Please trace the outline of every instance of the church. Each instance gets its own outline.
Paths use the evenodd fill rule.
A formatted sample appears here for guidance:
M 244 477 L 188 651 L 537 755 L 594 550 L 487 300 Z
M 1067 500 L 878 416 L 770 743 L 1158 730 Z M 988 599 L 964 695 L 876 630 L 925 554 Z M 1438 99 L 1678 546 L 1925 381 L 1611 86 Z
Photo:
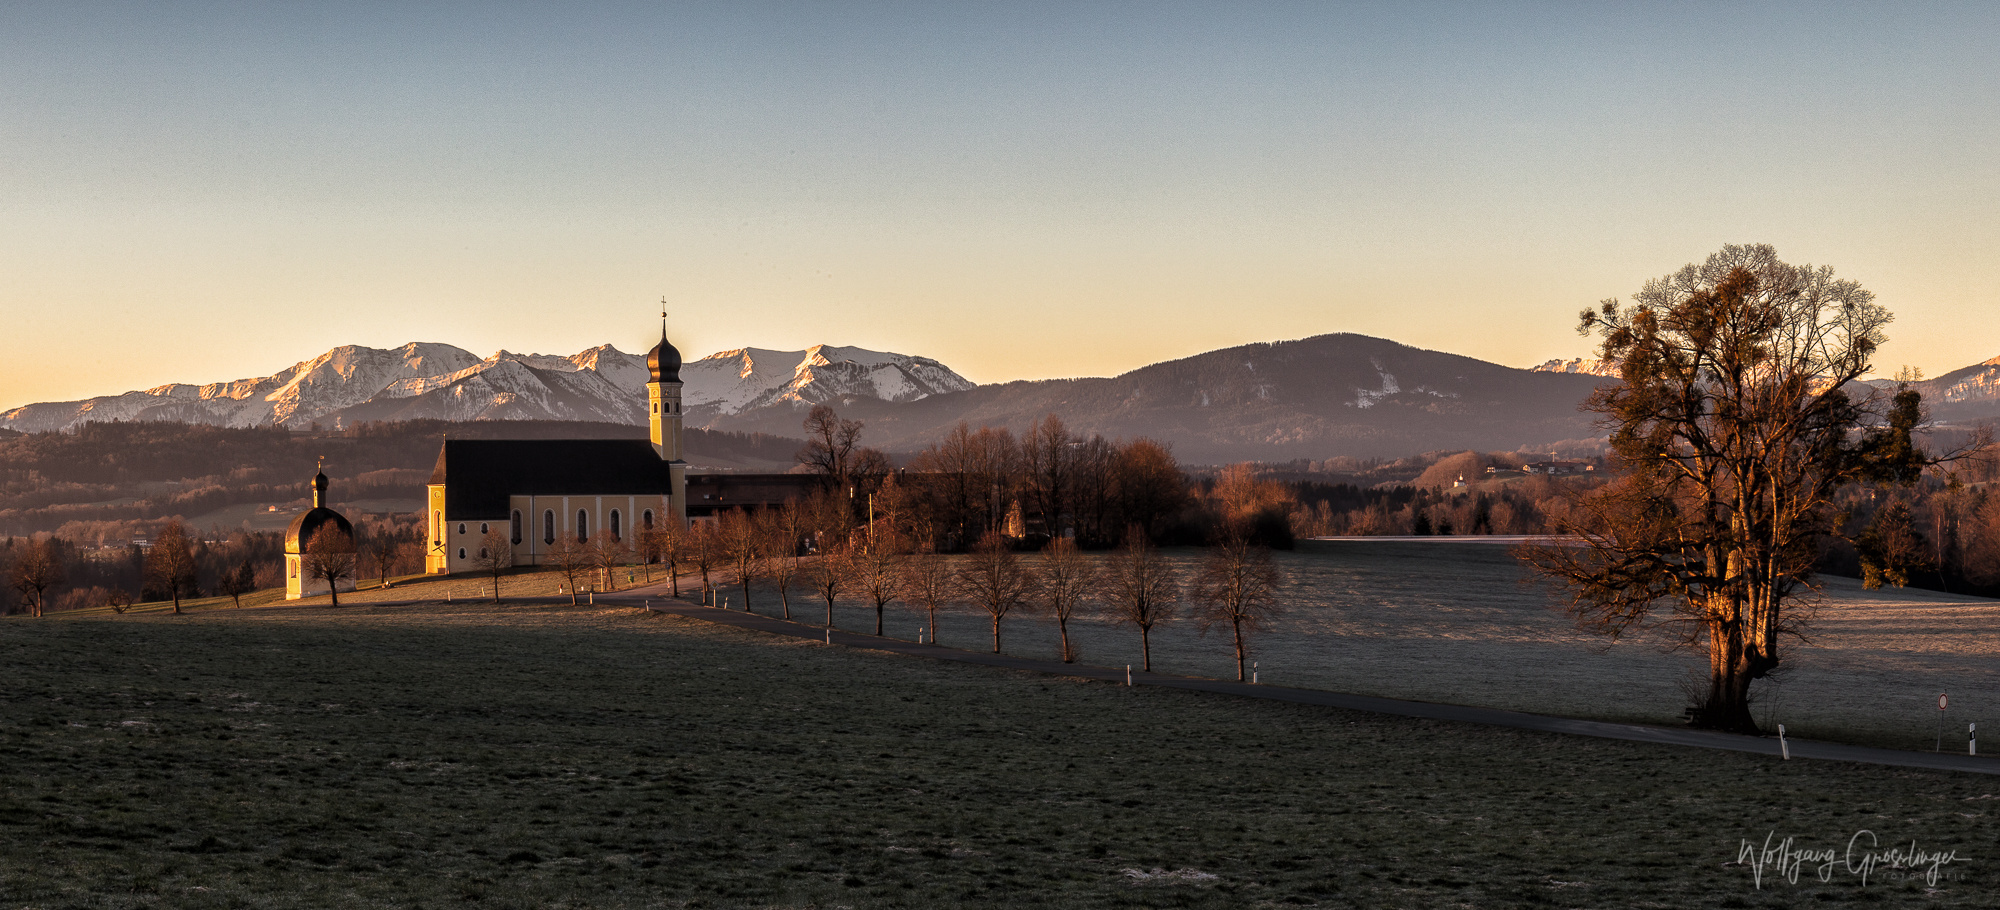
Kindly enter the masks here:
M 681 407 L 680 354 L 662 331 L 661 341 L 647 356 L 650 440 L 444 440 L 428 486 L 426 572 L 436 574 L 477 571 L 483 537 L 497 527 L 505 530 L 515 565 L 540 565 L 549 547 L 563 537 L 585 541 L 602 529 L 625 541 L 664 522 L 683 528 L 689 518 Z

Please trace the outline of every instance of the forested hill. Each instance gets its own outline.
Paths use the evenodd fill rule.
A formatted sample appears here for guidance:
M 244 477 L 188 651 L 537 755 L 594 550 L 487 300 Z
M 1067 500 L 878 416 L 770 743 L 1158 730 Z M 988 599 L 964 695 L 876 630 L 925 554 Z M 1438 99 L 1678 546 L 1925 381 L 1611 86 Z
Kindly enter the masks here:
M 286 502 L 309 495 L 307 486 L 322 458 L 336 497 L 343 500 L 421 497 L 442 438 L 645 438 L 647 428 L 608 423 L 519 421 L 467 422 L 423 420 L 359 424 L 337 432 L 297 432 L 278 427 L 236 428 L 161 422 L 89 424 L 67 432 L 0 434 L 0 535 L 21 535 L 54 530 L 67 521 L 141 519 L 195 515 L 240 502 Z M 784 471 L 802 441 L 773 435 L 688 429 L 685 438 L 690 461 L 698 466 Z

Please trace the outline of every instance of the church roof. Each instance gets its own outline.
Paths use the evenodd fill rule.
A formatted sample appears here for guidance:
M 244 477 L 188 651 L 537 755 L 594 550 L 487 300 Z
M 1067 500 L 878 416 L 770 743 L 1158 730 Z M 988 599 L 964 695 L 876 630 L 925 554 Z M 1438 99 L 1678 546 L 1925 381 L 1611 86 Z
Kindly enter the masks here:
M 445 440 L 429 483 L 446 485 L 445 512 L 452 518 L 483 518 L 507 515 L 510 495 L 566 496 L 671 494 L 670 470 L 647 439 L 585 440 Z

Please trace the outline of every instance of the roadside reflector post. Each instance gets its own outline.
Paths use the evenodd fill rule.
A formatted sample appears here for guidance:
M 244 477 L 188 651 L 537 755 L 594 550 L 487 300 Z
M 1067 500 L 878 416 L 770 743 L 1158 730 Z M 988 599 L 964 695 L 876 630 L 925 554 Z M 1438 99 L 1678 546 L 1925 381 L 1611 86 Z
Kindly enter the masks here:
M 1789 753 L 1784 724 L 1778 726 L 1778 732 L 1781 748 L 1781 755 L 1783 760 L 1789 760 Z
M 1941 693 L 1938 699 L 1938 708 L 1940 712 L 1938 716 L 1938 730 L 1937 739 L 1934 752 L 1941 752 L 1942 734 L 1944 723 L 1945 713 L 1947 709 L 1948 701 L 1947 693 Z
M 1258 684 L 1259 680 L 1259 667 L 1258 662 L 1253 661 L 1252 668 L 1252 680 L 1253 685 Z
M 1976 723 L 1968 723 L 1968 740 L 1969 756 L 1977 756 L 1976 735 Z
M 1128 687 L 1133 686 L 1131 665 L 1128 664 L 1126 668 L 1126 683 Z
M 826 638 L 826 644 L 831 644 L 831 630 L 829 629 L 825 632 Z

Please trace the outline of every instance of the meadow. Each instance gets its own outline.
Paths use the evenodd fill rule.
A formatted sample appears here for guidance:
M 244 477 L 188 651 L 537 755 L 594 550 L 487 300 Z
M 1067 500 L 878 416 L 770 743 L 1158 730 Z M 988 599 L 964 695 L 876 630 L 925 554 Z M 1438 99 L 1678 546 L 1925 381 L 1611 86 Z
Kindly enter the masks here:
M 15 907 L 1589 907 L 1991 906 L 1996 835 L 1992 778 L 1679 749 L 1405 719 L 1029 674 L 786 640 L 623 607 L 464 600 L 1 620 L 0 665 L 9 668 L 0 732 L 0 906 Z M 1866 883 L 1836 866 L 1822 883 L 1809 863 L 1796 880 L 1739 862 L 1742 843 L 1796 837 L 1796 848 L 1841 850 L 1863 828 L 1882 841 L 1958 851 L 1936 880 L 1879 868 Z

